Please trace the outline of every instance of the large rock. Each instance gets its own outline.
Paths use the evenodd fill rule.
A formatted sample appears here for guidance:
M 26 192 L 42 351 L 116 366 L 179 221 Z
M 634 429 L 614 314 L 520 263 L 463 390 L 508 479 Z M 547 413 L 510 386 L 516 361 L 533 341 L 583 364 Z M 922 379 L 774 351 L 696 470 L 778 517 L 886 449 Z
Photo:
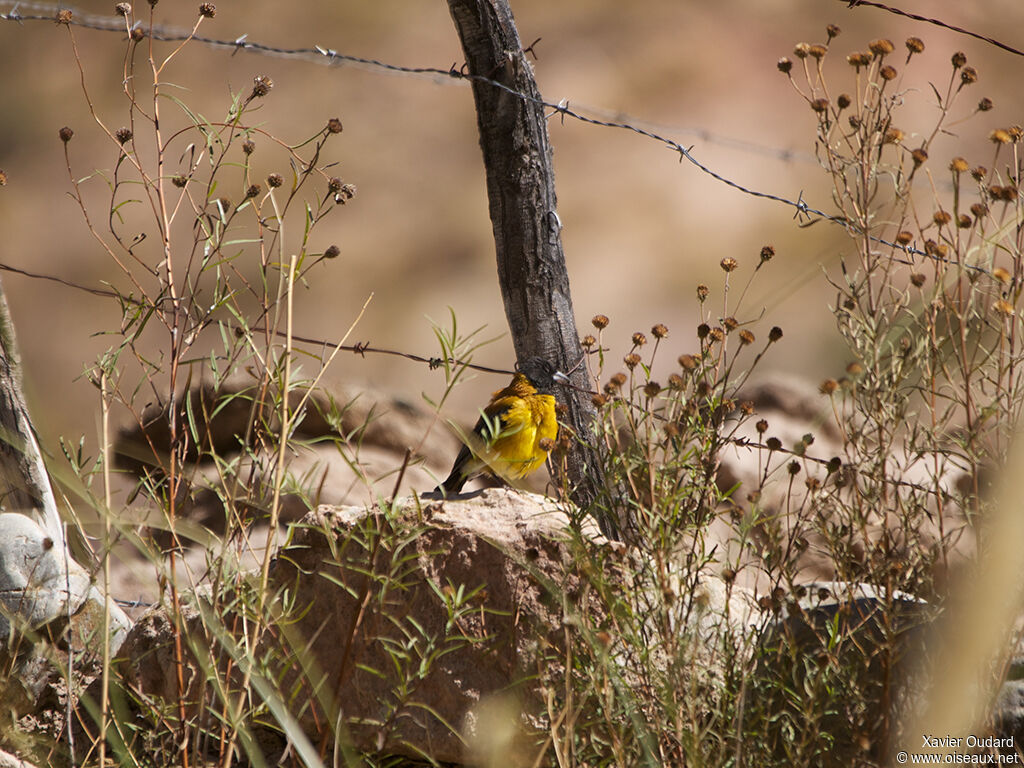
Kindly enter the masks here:
M 775 615 L 760 634 L 750 686 L 751 700 L 747 715 L 769 724 L 758 745 L 769 750 L 776 759 L 839 768 L 854 765 L 875 765 L 884 763 L 911 698 L 919 695 L 912 671 L 912 663 L 922 651 L 927 627 L 938 613 L 935 607 L 906 593 L 895 591 L 888 598 L 885 591 L 868 584 L 833 582 L 802 583 L 789 592 L 780 588 L 760 602 Z M 801 739 L 794 739 L 794 730 L 801 730 Z
M 274 584 L 293 591 L 295 610 L 303 616 L 296 627 L 325 680 L 325 707 L 309 709 L 301 719 L 307 732 L 313 732 L 339 714 L 357 748 L 414 755 L 421 750 L 440 761 L 459 761 L 464 753 L 463 731 L 474 724 L 472 708 L 490 694 L 514 692 L 526 712 L 535 716 L 543 711 L 537 686 L 563 674 L 557 649 L 564 645 L 564 623 L 582 597 L 579 580 L 571 574 L 566 516 L 547 498 L 492 488 L 467 501 L 443 501 L 421 508 L 408 505 L 400 516 L 388 518 L 357 507 L 321 508 L 308 515 L 276 562 Z M 316 711 L 338 705 L 339 712 Z
M 333 737 L 336 722 L 356 749 L 385 754 L 428 755 L 435 760 L 455 762 L 464 757 L 466 735 L 476 728 L 475 706 L 493 693 L 512 694 L 524 713 L 524 728 L 543 727 L 539 687 L 561 677 L 565 627 L 585 599 L 573 571 L 567 518 L 549 499 L 506 489 L 489 489 L 464 499 L 425 504 L 412 497 L 397 511 L 387 514 L 359 507 L 321 507 L 305 517 L 274 561 L 271 579 L 288 613 L 273 631 L 265 634 L 263 650 L 283 676 L 279 689 L 294 692 L 293 712 L 314 744 Z M 145 694 L 176 702 L 178 689 L 172 653 L 173 629 L 164 611 L 157 610 L 138 620 L 125 646 L 128 685 Z M 191 711 L 198 698 L 196 666 L 190 659 L 185 668 L 185 699 Z M 203 637 L 203 612 L 185 608 L 186 634 L 193 639 Z

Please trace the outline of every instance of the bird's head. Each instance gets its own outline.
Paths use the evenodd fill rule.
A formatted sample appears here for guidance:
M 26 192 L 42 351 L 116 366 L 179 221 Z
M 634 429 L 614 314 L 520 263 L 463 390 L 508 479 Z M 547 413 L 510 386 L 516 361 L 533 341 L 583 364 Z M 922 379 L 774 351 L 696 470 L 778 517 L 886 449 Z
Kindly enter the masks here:
M 542 392 L 549 391 L 553 388 L 556 381 L 568 381 L 568 377 L 563 373 L 557 370 L 555 366 L 543 357 L 534 356 L 517 363 L 516 370 L 528 378 L 535 388 Z

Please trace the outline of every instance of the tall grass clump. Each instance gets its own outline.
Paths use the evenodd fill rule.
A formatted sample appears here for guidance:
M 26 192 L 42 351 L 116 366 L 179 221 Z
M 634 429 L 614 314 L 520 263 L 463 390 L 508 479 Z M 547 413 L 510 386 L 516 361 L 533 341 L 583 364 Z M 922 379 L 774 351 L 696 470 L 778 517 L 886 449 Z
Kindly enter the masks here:
M 232 94 L 219 118 L 209 119 L 187 101 L 187 87 L 170 79 L 202 26 L 217 10 L 203 3 L 186 40 L 164 44 L 152 38 L 153 8 L 137 19 L 129 3 L 121 3 L 126 36 L 122 69 L 100 75 L 122 84 L 123 108 L 116 116 L 103 113 L 88 86 L 87 64 L 80 52 L 70 10 L 61 12 L 94 126 L 108 146 L 109 166 L 75 155 L 85 130 L 60 129 L 71 188 L 93 242 L 114 269 L 109 295 L 120 311 L 117 326 L 105 333 L 112 343 L 87 373 L 100 394 L 104 442 L 95 458 L 82 446 L 65 445 L 65 454 L 78 479 L 67 481 L 67 495 L 93 508 L 98 524 L 81 515 L 92 536 L 94 562 L 109 583 L 112 552 L 129 550 L 152 569 L 172 643 L 165 661 L 173 689 L 165 700 L 123 683 L 111 658 L 105 659 L 102 684 L 89 691 L 77 723 L 76 758 L 56 750 L 49 757 L 102 765 L 231 765 L 241 758 L 263 765 L 266 732 L 277 733 L 310 766 L 324 757 L 297 728 L 296 719 L 320 692 L 315 684 L 298 685 L 307 704 L 277 686 L 281 665 L 301 659 L 302 645 L 290 646 L 286 631 L 296 606 L 270 582 L 271 555 L 281 538 L 285 498 L 316 505 L 316 482 L 291 473 L 292 458 L 310 445 L 302 424 L 311 417 L 339 426 L 341 406 L 316 394 L 321 377 L 345 341 L 310 353 L 295 346 L 293 318 L 307 281 L 334 263 L 342 250 L 321 235 L 322 224 L 353 198 L 356 189 L 334 170 L 342 147 L 342 121 L 329 116 L 299 141 L 275 136 L 260 112 L 274 96 L 272 78 L 256 73 L 251 88 Z M 350 466 L 358 469 L 358 441 L 339 429 L 330 441 Z M 201 504 L 219 510 L 218 520 L 197 522 L 189 514 Z M 112 456 L 114 424 L 124 424 L 121 456 Z
M 1022 278 L 1019 126 L 997 127 L 988 134 L 990 149 L 972 162 L 946 148 L 953 125 L 973 125 L 993 108 L 990 100 L 974 96 L 980 76 L 961 51 L 951 55 L 945 80 L 924 87 L 911 74 L 925 44 L 916 37 L 899 46 L 882 38 L 843 58 L 832 53 L 839 28 L 830 24 L 822 44 L 799 43 L 778 65 L 813 118 L 815 151 L 833 192 L 834 218 L 850 239 L 825 273 L 837 330 L 848 352 L 846 370 L 820 384 L 821 424 L 794 443 L 783 443 L 744 392 L 750 374 L 782 332 L 758 328 L 756 312 L 730 300 L 730 281 L 765 267 L 775 251 L 767 246 L 752 266 L 727 255 L 721 302 L 711 307 L 709 287 L 699 286 L 696 338 L 680 346 L 662 325 L 634 335 L 624 357 L 611 358 L 604 315 L 593 318 L 597 332 L 582 339 L 594 367 L 607 479 L 601 510 L 626 508 L 634 523 L 626 554 L 581 545 L 580 559 L 603 610 L 581 609 L 572 680 L 552 725 L 552 743 L 561 764 L 814 765 L 882 765 L 913 695 L 906 659 L 923 621 L 942 611 L 951 580 L 983 550 L 988 485 L 1001 464 L 1022 404 L 1020 288 Z M 756 482 L 735 482 L 721 470 L 726 449 L 758 468 Z M 814 587 L 805 573 L 813 565 L 836 584 Z M 811 608 L 826 597 L 840 608 Z M 912 108 L 927 93 L 927 109 Z

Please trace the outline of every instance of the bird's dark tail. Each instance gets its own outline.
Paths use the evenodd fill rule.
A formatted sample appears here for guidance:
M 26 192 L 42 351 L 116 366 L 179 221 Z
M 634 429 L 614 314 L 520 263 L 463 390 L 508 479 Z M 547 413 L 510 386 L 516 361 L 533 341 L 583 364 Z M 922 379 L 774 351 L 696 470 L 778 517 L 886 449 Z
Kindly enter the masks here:
M 434 489 L 434 493 L 448 495 L 458 494 L 469 478 L 469 474 L 467 471 L 467 466 L 472 456 L 469 446 L 463 445 L 455 461 L 452 469 L 448 477 L 439 485 Z

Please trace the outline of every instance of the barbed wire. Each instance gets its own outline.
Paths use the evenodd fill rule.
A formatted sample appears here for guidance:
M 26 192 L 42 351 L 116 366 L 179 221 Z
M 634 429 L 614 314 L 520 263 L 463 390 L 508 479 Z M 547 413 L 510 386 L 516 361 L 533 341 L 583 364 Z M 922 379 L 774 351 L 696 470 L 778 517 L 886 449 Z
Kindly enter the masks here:
M 233 332 L 271 333 L 282 338 L 287 337 L 300 343 L 351 352 L 363 356 L 367 353 L 371 353 L 402 357 L 415 362 L 426 363 L 432 370 L 448 364 L 488 373 L 512 374 L 513 371 L 481 365 L 453 358 L 429 357 L 407 352 L 372 346 L 369 342 L 359 342 L 349 345 L 339 345 L 325 339 L 315 338 L 294 334 L 288 335 L 283 331 L 268 329 L 264 326 L 244 327 L 236 323 L 222 323 Z M 111 289 L 99 288 L 78 283 L 55 275 L 31 271 L 0 262 L 0 271 L 13 273 L 29 278 L 53 282 L 78 291 L 103 298 L 110 298 L 129 305 L 152 308 L 152 302 L 135 298 Z
M 845 3 L 851 8 L 862 6 L 867 7 L 874 7 L 903 17 L 937 26 L 985 42 L 1012 54 L 1024 56 L 1024 51 L 1018 49 L 995 39 L 945 22 L 941 20 L 909 12 L 871 0 L 839 0 Z
M 697 159 L 692 153 L 692 145 L 688 147 L 654 129 L 655 125 L 623 116 L 617 118 L 603 118 L 594 115 L 620 113 L 583 107 L 571 108 L 568 98 L 555 103 L 516 90 L 501 82 L 485 76 L 467 72 L 453 64 L 449 69 L 392 64 L 378 59 L 356 56 L 321 46 L 290 48 L 249 41 L 246 33 L 232 40 L 214 38 L 193 34 L 191 30 L 153 25 L 144 28 L 141 21 L 136 21 L 130 28 L 140 30 L 152 39 L 167 42 L 181 42 L 189 39 L 214 47 L 280 57 L 326 61 L 329 65 L 336 63 L 361 66 L 374 70 L 398 74 L 428 76 L 439 80 L 480 82 L 502 90 L 519 99 L 552 110 L 548 118 L 558 115 L 563 122 L 566 117 L 588 125 L 628 131 L 663 144 L 699 170 L 719 182 L 745 195 L 779 203 L 794 209 L 794 216 L 803 227 L 815 223 L 814 217 L 842 226 L 853 234 L 867 237 L 873 242 L 901 252 L 907 256 L 917 256 L 943 263 L 950 263 L 938 254 L 863 232 L 845 217 L 833 215 L 808 204 L 800 193 L 796 199 L 748 187 L 719 173 Z M 0 14 L 0 19 L 17 22 L 34 21 L 53 22 L 57 11 L 65 7 L 47 3 L 27 3 L 2 0 L 0 5 L 14 5 L 10 12 Z M 93 30 L 125 33 L 128 28 L 123 18 L 85 14 L 77 17 L 72 10 L 72 18 L 61 22 Z M 914 261 L 891 254 L 889 258 L 898 264 L 913 265 Z M 963 265 L 969 270 L 989 275 L 988 270 L 974 265 Z M 21 13 L 22 7 L 47 13 Z

